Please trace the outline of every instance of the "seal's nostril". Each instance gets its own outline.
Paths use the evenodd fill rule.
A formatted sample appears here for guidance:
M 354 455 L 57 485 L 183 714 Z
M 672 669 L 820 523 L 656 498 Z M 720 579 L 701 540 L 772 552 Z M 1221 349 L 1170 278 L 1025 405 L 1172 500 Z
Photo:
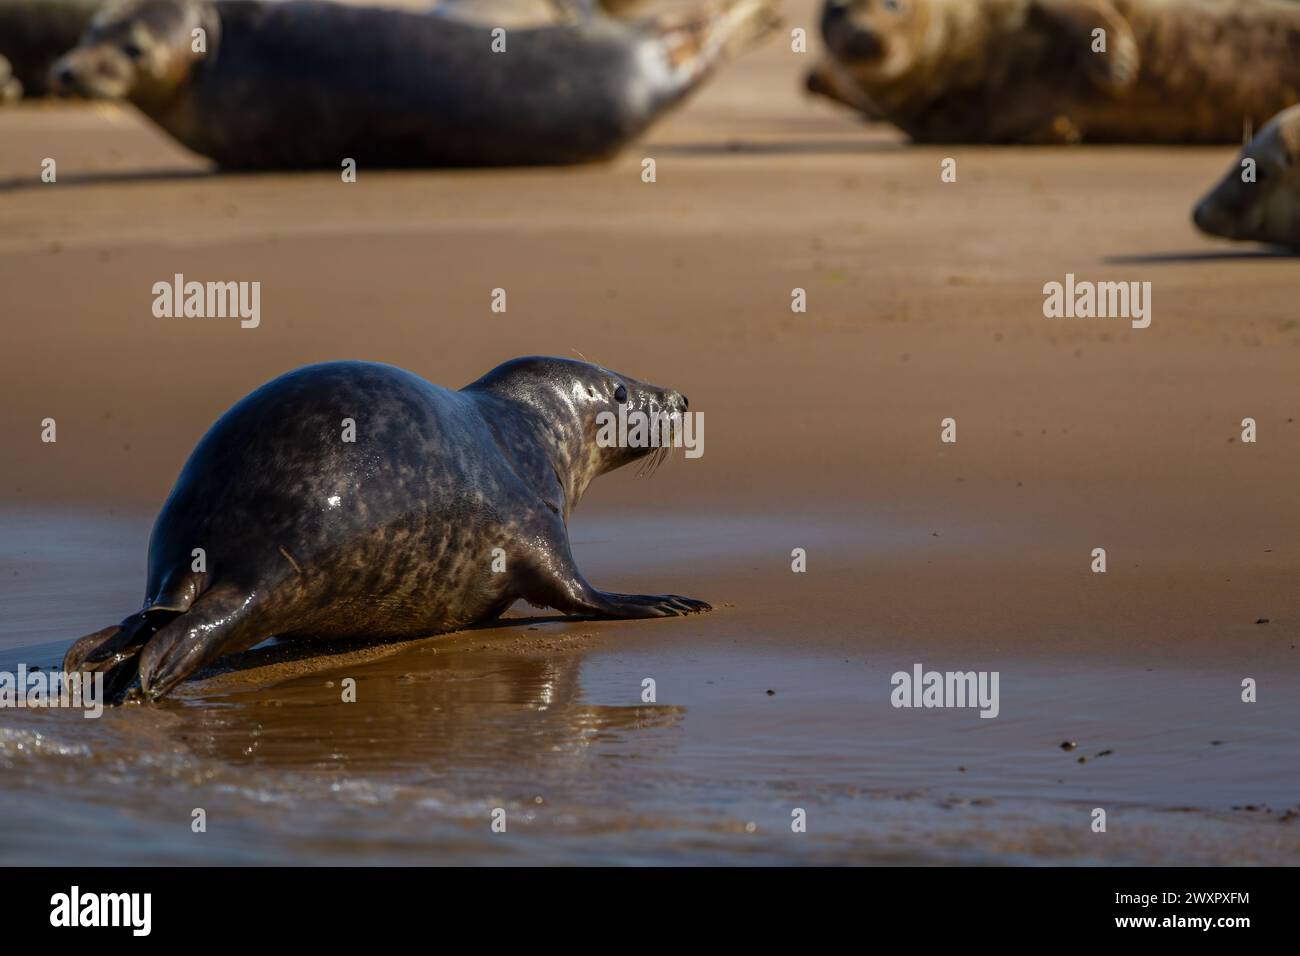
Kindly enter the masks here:
M 75 78 L 74 71 L 69 67 L 62 67 L 57 70 L 56 77 L 58 84 L 65 87 L 72 85 Z

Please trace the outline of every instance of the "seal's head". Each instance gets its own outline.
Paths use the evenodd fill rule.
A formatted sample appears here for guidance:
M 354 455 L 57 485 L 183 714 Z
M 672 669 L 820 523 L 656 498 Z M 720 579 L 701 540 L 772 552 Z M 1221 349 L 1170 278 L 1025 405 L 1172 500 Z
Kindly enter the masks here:
M 1271 242 L 1300 246 L 1300 106 L 1293 106 L 1272 118 L 1242 150 L 1233 166 L 1219 183 L 1194 207 L 1193 220 L 1198 228 L 1207 233 L 1232 239 Z
M 822 13 L 821 26 L 823 38 L 830 52 L 842 67 L 861 82 L 868 85 L 896 79 L 912 70 L 925 51 L 920 48 L 926 40 L 931 11 L 929 0 L 827 0 Z
M 524 412 L 524 417 L 532 423 L 533 437 L 541 439 L 566 494 L 567 509 L 572 509 L 591 479 L 654 453 L 648 465 L 655 468 L 669 450 L 649 429 L 658 427 L 660 440 L 666 428 L 680 427 L 689 402 L 681 392 L 644 383 L 626 375 L 587 362 L 555 357 L 525 357 L 503 363 L 464 390 L 470 393 L 486 393 Z M 490 424 L 497 428 L 501 418 L 486 414 Z M 646 423 L 647 430 L 635 433 L 636 422 Z
M 187 84 L 192 66 L 215 49 L 220 24 L 214 8 L 200 0 L 111 0 L 100 9 L 78 45 L 50 68 L 51 89 L 95 99 L 129 99 L 137 104 L 166 102 Z

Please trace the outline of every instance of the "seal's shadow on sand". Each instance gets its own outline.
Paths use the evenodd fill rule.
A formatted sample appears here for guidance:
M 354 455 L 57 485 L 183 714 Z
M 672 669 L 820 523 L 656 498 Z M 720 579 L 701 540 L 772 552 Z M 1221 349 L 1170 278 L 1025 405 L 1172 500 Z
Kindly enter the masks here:
M 75 186 L 119 185 L 211 178 L 220 175 L 231 175 L 212 169 L 171 169 L 82 173 L 61 176 L 57 182 L 60 187 Z M 31 189 L 48 188 L 48 184 L 35 177 L 12 177 L 0 181 L 0 193 L 15 192 Z
M 860 138 L 820 139 L 769 141 L 730 140 L 722 142 L 701 142 L 666 144 L 656 144 L 655 153 L 680 156 L 790 155 L 860 155 L 887 152 L 898 152 L 906 147 L 900 142 L 887 142 Z
M 1174 264 L 1208 261 L 1250 260 L 1261 259 L 1293 259 L 1300 255 L 1300 249 L 1294 249 L 1282 246 L 1272 246 L 1264 245 L 1246 249 L 1198 250 L 1107 256 L 1101 260 L 1108 265 Z

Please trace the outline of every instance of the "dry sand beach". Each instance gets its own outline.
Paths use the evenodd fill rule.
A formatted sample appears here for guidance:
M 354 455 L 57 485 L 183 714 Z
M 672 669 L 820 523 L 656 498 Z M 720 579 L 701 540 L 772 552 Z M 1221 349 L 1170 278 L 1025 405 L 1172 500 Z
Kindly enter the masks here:
M 263 647 L 228 662 L 159 705 L 114 708 L 97 721 L 66 712 L 0 711 L 0 863 L 1293 863 L 1300 852 L 1300 413 L 1296 259 L 1203 239 L 1188 221 L 1191 204 L 1232 162 L 1232 148 L 922 149 L 801 93 L 807 60 L 779 36 L 725 68 L 705 91 L 609 165 L 570 169 L 385 173 L 215 176 L 127 108 L 38 103 L 0 112 L 0 381 L 0 669 L 56 665 L 69 643 L 140 606 L 149 525 L 194 443 L 223 410 L 259 384 L 297 365 L 343 357 L 391 362 L 456 388 L 511 356 L 576 355 L 686 393 L 707 422 L 703 457 L 672 460 L 650 480 L 622 471 L 595 483 L 569 526 L 580 565 L 600 588 L 677 592 L 713 602 L 714 613 L 669 621 L 565 622 L 520 605 L 502 626 L 384 647 Z M 1000 672 L 1000 715 L 891 707 L 891 673 L 925 668 Z M 172 277 L 262 282 L 262 323 L 153 317 L 151 286 Z M 1152 321 L 1044 318 L 1042 286 L 1065 278 L 1151 282 Z M 815 34 L 815 6 L 797 2 L 786 20 Z M 38 181 L 43 157 L 58 158 L 58 184 Z M 345 677 L 357 679 L 358 703 L 338 703 Z M 939 181 L 943 157 L 958 159 L 957 183 Z M 508 289 L 508 313 L 488 309 L 494 287 Z M 39 441 L 44 417 L 58 421 L 58 443 Z M 958 442 L 940 443 L 943 418 L 957 419 Z M 791 573 L 791 549 L 807 549 L 807 573 Z M 506 834 L 488 828 L 494 807 L 508 810 Z M 641 158 L 657 160 L 657 183 L 641 182 Z M 791 833 L 792 808 L 807 810 L 807 833 Z M 791 289 L 807 290 L 808 312 L 791 312 Z M 1239 440 L 1245 416 L 1258 421 L 1257 443 Z M 193 808 L 207 810 L 207 833 L 190 832 Z M 1108 573 L 1090 573 L 1096 547 L 1107 549 Z M 1094 807 L 1108 810 L 1107 833 L 1091 832 Z M 1242 679 L 1258 681 L 1258 702 L 1241 702 Z M 640 701 L 644 677 L 657 684 L 655 704 Z

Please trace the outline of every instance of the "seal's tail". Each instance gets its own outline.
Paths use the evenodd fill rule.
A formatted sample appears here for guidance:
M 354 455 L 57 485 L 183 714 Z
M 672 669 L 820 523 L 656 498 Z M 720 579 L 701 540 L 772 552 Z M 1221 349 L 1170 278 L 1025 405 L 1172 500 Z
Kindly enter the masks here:
M 778 0 L 716 0 L 690 9 L 670 12 L 652 19 L 649 24 L 665 45 L 670 65 L 683 80 L 683 93 L 687 92 L 719 62 L 760 40 L 780 25 Z

